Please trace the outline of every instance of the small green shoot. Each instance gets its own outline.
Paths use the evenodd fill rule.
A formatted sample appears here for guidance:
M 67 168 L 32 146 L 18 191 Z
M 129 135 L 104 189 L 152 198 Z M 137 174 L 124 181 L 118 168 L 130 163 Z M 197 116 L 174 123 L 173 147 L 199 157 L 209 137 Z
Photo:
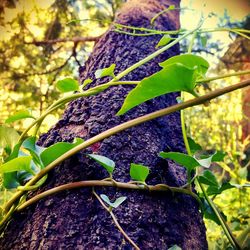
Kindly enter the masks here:
M 138 164 L 131 163 L 130 170 L 130 175 L 133 180 L 143 182 L 145 183 L 147 176 L 148 178 L 149 172 L 149 168 L 145 166 Z
M 101 194 L 100 196 L 104 202 L 105 202 L 112 208 L 117 208 L 128 198 L 123 196 L 116 199 L 115 202 L 111 202 L 108 196 L 104 194 Z
M 108 158 L 107 157 L 95 154 L 88 154 L 89 157 L 97 162 L 103 167 L 107 170 L 110 175 L 112 174 L 115 168 L 115 162 Z

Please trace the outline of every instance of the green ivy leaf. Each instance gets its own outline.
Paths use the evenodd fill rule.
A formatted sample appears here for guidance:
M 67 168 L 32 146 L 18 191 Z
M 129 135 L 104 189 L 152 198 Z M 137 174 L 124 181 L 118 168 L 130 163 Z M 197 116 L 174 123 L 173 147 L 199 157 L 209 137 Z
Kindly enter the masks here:
M 62 155 L 68 151 L 72 149 L 83 142 L 84 141 L 80 138 L 76 138 L 73 143 L 65 142 L 59 142 L 47 148 L 41 153 L 40 157 L 42 162 L 44 166 L 45 167 Z
M 19 111 L 17 112 L 13 115 L 9 117 L 5 120 L 5 123 L 10 123 L 20 120 L 24 119 L 29 118 L 35 119 L 35 117 L 31 115 L 30 111 L 26 110 L 21 110 L 23 111 Z
M 85 79 L 81 87 L 83 88 L 87 86 L 89 83 L 93 82 L 93 80 L 89 78 L 87 79 Z
M 18 177 L 17 176 L 17 172 L 11 172 L 9 173 L 5 173 L 2 175 L 3 181 L 3 186 L 7 189 L 12 189 L 16 188 L 21 185 L 21 184 Z
M 188 68 L 182 64 L 177 63 L 167 66 L 163 69 L 156 73 L 148 77 L 143 79 L 132 91 L 130 91 L 117 115 L 121 115 L 125 113 L 129 110 L 138 105 L 146 101 L 165 94 L 173 92 L 181 91 L 185 91 L 190 93 L 196 95 L 194 90 L 195 86 L 195 69 Z
M 138 164 L 131 163 L 130 170 L 130 175 L 132 179 L 138 181 L 145 182 L 145 181 L 149 174 L 149 168 L 145 166 Z
M 191 156 L 182 153 L 176 152 L 167 152 L 169 153 L 164 152 L 160 152 L 159 156 L 163 158 L 164 159 L 168 159 L 166 158 L 173 160 L 179 164 L 183 166 L 190 172 L 196 167 L 200 165 L 198 161 Z
M 95 76 L 97 79 L 100 78 L 107 76 L 110 76 L 114 78 L 115 77 L 114 72 L 114 70 L 116 66 L 116 64 L 111 64 L 109 67 L 101 69 L 99 69 L 95 72 Z
M 215 151 L 215 155 L 214 153 L 212 157 L 212 162 L 219 162 L 224 160 L 224 157 L 228 154 L 222 151 L 217 151 L 216 153 Z
M 88 156 L 97 162 L 107 170 L 109 174 L 112 174 L 115 168 L 115 162 L 108 158 L 107 157 L 95 154 L 88 154 Z
M 128 197 L 120 197 L 115 200 L 115 202 L 111 202 L 109 198 L 105 194 L 101 194 L 100 196 L 103 200 L 104 201 L 110 206 L 113 208 L 116 208 L 120 206 L 127 198 Z
M 220 225 L 220 222 L 213 210 L 204 198 L 201 198 L 202 205 L 203 209 L 203 216 L 207 219 L 214 221 L 217 225 Z M 227 220 L 227 218 L 223 213 L 222 211 L 221 213 L 225 221 Z
M 164 35 L 160 40 L 156 46 L 156 48 L 167 45 L 171 40 L 173 40 L 173 38 L 172 38 L 168 35 Z
M 175 5 L 170 5 L 168 8 L 168 10 L 175 10 Z
M 40 166 L 43 167 L 43 165 L 40 157 L 41 153 L 46 149 L 43 147 L 39 147 L 41 146 L 36 145 L 36 138 L 34 137 L 29 137 L 23 142 L 22 146 L 29 151 L 32 157 L 33 157 L 33 161 Z
M 207 37 L 205 36 L 200 36 L 200 40 L 201 40 L 202 47 L 206 47 L 207 43 Z
M 196 68 L 197 70 L 198 75 L 202 76 L 204 77 L 209 67 L 209 63 L 203 58 L 199 56 L 191 54 L 184 54 L 180 55 L 174 56 L 159 64 L 159 65 L 164 68 L 172 64 L 177 63 L 183 64 L 185 66 L 191 69 Z
M 170 250 L 181 250 L 183 249 L 178 246 L 179 245 L 174 245 L 171 247 L 167 249 Z
M 193 138 L 188 137 L 188 143 L 192 154 L 193 154 L 198 151 L 202 150 L 202 147 L 192 139 Z
M 0 126 L 0 148 L 10 149 L 8 150 L 9 152 L 13 150 L 14 147 L 18 141 L 19 137 L 19 135 L 15 129 L 3 126 Z
M 31 163 L 32 157 L 30 156 L 20 156 L 20 157 L 13 159 L 5 163 L 0 166 L 0 173 L 7 173 L 24 170 L 25 171 L 30 173 L 33 174 L 33 172 L 31 168 Z
M 220 183 L 218 183 L 216 178 L 212 172 L 208 170 L 205 170 L 202 175 L 198 177 L 198 178 L 200 182 L 209 186 L 212 186 L 217 188 L 218 190 L 219 184 Z
M 78 81 L 74 80 L 76 79 L 68 78 L 64 78 L 64 79 L 57 81 L 56 86 L 59 91 L 63 93 L 68 92 L 75 91 L 79 91 L 79 86 Z

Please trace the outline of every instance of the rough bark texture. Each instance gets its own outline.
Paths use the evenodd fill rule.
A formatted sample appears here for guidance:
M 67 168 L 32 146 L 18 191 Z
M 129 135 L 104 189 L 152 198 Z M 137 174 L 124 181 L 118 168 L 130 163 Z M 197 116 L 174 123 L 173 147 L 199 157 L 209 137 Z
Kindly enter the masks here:
M 42 200 L 22 213 L 15 216 L 7 228 L 4 237 L 0 241 L 0 249 L 132 249 L 131 245 L 124 241 L 109 215 L 101 206 L 89 189 L 83 189 L 64 192 Z M 129 181 L 129 167 L 131 162 L 144 164 L 150 167 L 151 171 L 148 181 L 149 184 L 166 183 L 177 186 L 184 184 L 186 180 L 186 174 L 184 169 L 170 161 L 163 161 L 157 155 L 161 150 L 184 151 L 181 130 L 179 112 L 138 126 L 106 139 L 63 163 L 52 172 L 43 190 L 68 182 L 93 179 L 100 179 L 108 176 L 103 169 L 85 156 L 85 152 L 94 152 L 108 157 L 116 161 L 115 179 L 121 181 Z M 128 197 L 126 201 L 114 211 L 122 227 L 135 242 L 143 249 L 167 249 L 176 243 L 183 249 L 207 249 L 204 225 L 196 203 L 190 196 L 175 194 L 152 194 L 144 192 L 121 190 L 113 188 L 99 188 L 95 190 L 100 194 L 105 192 L 112 200 L 122 195 Z M 164 96 L 148 102 L 119 117 L 115 116 L 131 86 L 120 86 L 111 88 L 100 94 L 89 98 L 76 100 L 69 104 L 62 118 L 54 128 L 40 138 L 40 144 L 47 146 L 59 141 L 72 141 L 74 137 L 89 138 L 105 130 L 123 122 L 150 112 L 172 105 L 176 102 L 177 93 Z M 113 63 L 117 65 L 115 73 L 119 72 L 155 51 L 155 46 L 159 40 L 160 36 L 138 37 L 115 33 L 110 29 L 97 43 L 92 54 L 84 67 L 80 69 L 81 80 L 89 77 L 93 79 L 95 70 L 106 67 Z M 178 5 L 178 1 L 172 2 L 168 1 L 144 0 L 146 1 L 132 1 L 117 14 L 117 22 L 128 25 L 150 27 L 150 19 L 157 13 L 173 3 Z M 122 80 L 139 80 L 159 70 L 158 63 L 174 55 L 179 53 L 179 46 L 175 47 L 129 74 Z M 156 29 L 178 29 L 177 12 L 172 12 L 171 16 L 165 14 L 158 18 L 155 24 Z M 106 82 L 108 78 L 95 81 L 92 86 Z

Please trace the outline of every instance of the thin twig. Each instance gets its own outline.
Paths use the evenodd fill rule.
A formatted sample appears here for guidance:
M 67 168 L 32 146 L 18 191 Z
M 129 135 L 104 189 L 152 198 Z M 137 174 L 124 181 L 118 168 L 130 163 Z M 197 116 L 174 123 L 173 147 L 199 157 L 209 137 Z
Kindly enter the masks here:
M 75 43 L 84 42 L 95 42 L 102 36 L 97 36 L 95 37 L 80 37 L 66 38 L 62 38 L 50 40 L 36 41 L 29 42 L 25 42 L 25 44 L 33 44 L 37 46 L 45 45 L 50 44 L 60 43 L 71 42 Z
M 112 210 L 107 207 L 97 193 L 94 190 L 92 191 L 93 193 L 100 203 L 104 208 L 107 212 L 109 212 L 115 224 L 119 230 L 123 235 L 128 242 L 137 250 L 141 250 L 140 249 L 136 244 L 126 233 L 120 225 L 116 217 L 112 211 Z

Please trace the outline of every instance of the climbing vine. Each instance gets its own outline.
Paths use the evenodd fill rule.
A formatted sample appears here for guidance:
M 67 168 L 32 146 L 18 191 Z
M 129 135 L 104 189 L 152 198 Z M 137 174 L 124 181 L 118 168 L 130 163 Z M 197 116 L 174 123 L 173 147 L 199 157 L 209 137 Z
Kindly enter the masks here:
M 3 150 L 2 155 L 4 161 L 0 168 L 0 172 L 2 176 L 2 184 L 5 189 L 16 189 L 12 197 L 6 201 L 1 212 L 0 230 L 3 232 L 12 215 L 19 212 L 40 200 L 50 195 L 70 189 L 89 187 L 93 188 L 93 193 L 103 207 L 109 212 L 117 227 L 128 241 L 137 249 L 139 248 L 122 229 L 113 211 L 124 202 L 126 202 L 126 197 L 119 197 L 113 202 L 104 194 L 97 194 L 93 187 L 101 186 L 108 186 L 122 189 L 139 190 L 146 192 L 167 192 L 180 193 L 192 196 L 197 202 L 203 215 L 221 225 L 231 245 L 236 249 L 242 249 L 244 240 L 236 239 L 230 230 L 221 212 L 214 203 L 212 197 L 219 195 L 226 189 L 250 187 L 247 183 L 240 185 L 227 182 L 220 184 L 209 168 L 213 162 L 222 162 L 226 154 L 222 150 L 209 155 L 204 155 L 201 146 L 188 137 L 185 130 L 185 124 L 183 110 L 192 106 L 204 104 L 209 105 L 209 101 L 217 97 L 244 87 L 250 86 L 250 79 L 200 96 L 196 89 L 198 85 L 219 79 L 237 75 L 250 74 L 250 71 L 243 71 L 232 74 L 222 75 L 210 78 L 205 75 L 210 65 L 205 58 L 192 54 L 192 42 L 188 50 L 188 53 L 172 57 L 160 63 L 161 70 L 150 76 L 139 81 L 122 81 L 121 79 L 135 69 L 151 60 L 189 36 L 196 40 L 196 34 L 221 31 L 232 32 L 248 38 L 249 31 L 242 29 L 231 29 L 223 28 L 207 30 L 202 29 L 202 20 L 195 29 L 190 31 L 183 30 L 169 31 L 162 31 L 144 28 L 132 27 L 114 23 L 114 31 L 137 36 L 162 35 L 155 52 L 116 75 L 114 74 L 115 64 L 103 69 L 98 69 L 95 73 L 96 79 L 108 76 L 112 78 L 109 82 L 86 90 L 83 89 L 94 79 L 86 79 L 80 86 L 76 80 L 68 78 L 58 81 L 56 85 L 59 91 L 69 94 L 56 101 L 39 117 L 33 117 L 28 110 L 21 111 L 11 116 L 6 121 L 6 125 L 22 119 L 31 118 L 35 121 L 19 136 L 15 130 L 4 125 L 0 127 L 0 139 Z M 87 154 L 85 155 L 100 164 L 107 172 L 107 178 L 100 180 L 89 180 L 70 183 L 49 189 L 26 200 L 27 193 L 37 189 L 45 183 L 48 173 L 66 159 L 95 143 L 127 129 L 149 121 L 181 110 L 181 115 L 183 138 L 186 148 L 187 154 L 176 152 L 159 152 L 159 157 L 172 160 L 184 167 L 187 173 L 187 183 L 180 187 L 174 187 L 161 183 L 150 185 L 146 182 L 149 172 L 149 167 L 131 162 L 130 171 L 131 182 L 120 182 L 114 179 L 112 175 L 115 168 L 115 161 L 104 156 L 95 154 Z M 86 97 L 98 94 L 113 86 L 122 85 L 135 85 L 126 98 L 117 115 L 122 115 L 144 102 L 158 96 L 173 92 L 187 92 L 193 95 L 193 99 L 184 102 L 182 96 L 177 99 L 178 103 L 170 107 L 136 118 L 105 131 L 85 141 L 77 137 L 72 143 L 66 142 L 59 142 L 47 148 L 36 145 L 39 129 L 46 116 L 55 110 L 71 101 L 81 97 Z M 192 189 L 194 185 L 199 188 L 200 192 L 196 192 Z

